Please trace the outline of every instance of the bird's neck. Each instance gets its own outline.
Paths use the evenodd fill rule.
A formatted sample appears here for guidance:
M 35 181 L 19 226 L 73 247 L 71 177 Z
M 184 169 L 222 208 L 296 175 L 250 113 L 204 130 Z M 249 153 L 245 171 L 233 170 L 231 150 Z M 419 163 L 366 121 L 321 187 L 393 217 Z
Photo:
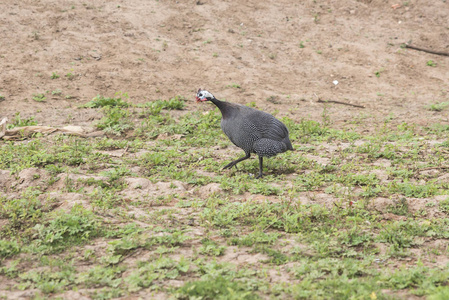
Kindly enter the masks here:
M 224 105 L 225 102 L 217 99 L 215 97 L 210 100 L 213 103 L 220 109 L 225 106 Z
M 220 110 L 224 118 L 226 117 L 227 113 L 230 103 L 219 100 L 214 97 L 210 101 L 216 105 Z

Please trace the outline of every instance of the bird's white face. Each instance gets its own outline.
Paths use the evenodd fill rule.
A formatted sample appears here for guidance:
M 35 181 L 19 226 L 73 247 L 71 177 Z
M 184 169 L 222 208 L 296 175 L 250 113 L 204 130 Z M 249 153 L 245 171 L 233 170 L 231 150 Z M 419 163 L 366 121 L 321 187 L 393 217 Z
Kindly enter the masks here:
M 208 101 L 214 98 L 214 96 L 209 92 L 200 88 L 197 93 L 196 96 L 196 101 L 199 102 Z

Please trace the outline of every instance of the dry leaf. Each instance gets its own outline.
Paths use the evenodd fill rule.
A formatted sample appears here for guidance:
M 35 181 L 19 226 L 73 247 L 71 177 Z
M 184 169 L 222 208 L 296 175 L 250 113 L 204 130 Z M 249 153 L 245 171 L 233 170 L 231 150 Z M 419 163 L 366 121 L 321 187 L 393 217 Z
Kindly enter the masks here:
M 5 119 L 4 117 L 0 123 L 0 138 L 1 138 L 5 135 L 6 129 L 6 124 L 8 120 L 9 119 L 5 117 Z
M 0 138 L 7 140 L 21 140 L 25 138 L 29 137 L 37 133 L 46 134 L 50 134 L 56 132 L 61 132 L 65 134 L 75 135 L 83 137 L 87 137 L 84 130 L 79 126 L 67 126 L 63 128 L 58 128 L 47 126 L 29 126 L 17 127 L 10 130 L 6 130 L 6 124 L 8 119 L 4 118 L 0 123 Z

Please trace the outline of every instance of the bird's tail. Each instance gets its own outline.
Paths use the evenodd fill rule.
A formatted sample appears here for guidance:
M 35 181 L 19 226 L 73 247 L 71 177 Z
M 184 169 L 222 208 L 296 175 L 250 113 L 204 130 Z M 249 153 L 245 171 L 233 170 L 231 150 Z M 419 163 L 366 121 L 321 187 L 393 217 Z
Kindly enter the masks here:
M 291 150 L 293 151 L 294 149 L 290 140 L 287 138 L 287 141 L 285 141 L 286 147 L 287 145 L 287 150 Z

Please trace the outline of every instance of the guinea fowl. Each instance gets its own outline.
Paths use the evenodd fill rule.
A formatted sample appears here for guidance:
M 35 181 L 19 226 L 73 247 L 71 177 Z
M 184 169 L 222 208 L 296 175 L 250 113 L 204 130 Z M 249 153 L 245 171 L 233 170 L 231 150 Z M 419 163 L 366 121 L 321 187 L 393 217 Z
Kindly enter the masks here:
M 259 157 L 259 175 L 255 178 L 261 178 L 263 175 L 263 157 L 271 157 L 276 155 L 293 149 L 289 136 L 288 130 L 283 123 L 270 114 L 245 106 L 239 104 L 235 104 L 218 100 L 209 92 L 205 90 L 199 89 L 196 96 L 196 102 L 210 101 L 220 109 L 222 115 L 221 124 L 221 128 L 231 141 L 234 144 L 245 152 L 245 156 L 233 161 L 222 169 L 227 169 L 246 159 L 250 158 L 251 153 L 256 153 Z

